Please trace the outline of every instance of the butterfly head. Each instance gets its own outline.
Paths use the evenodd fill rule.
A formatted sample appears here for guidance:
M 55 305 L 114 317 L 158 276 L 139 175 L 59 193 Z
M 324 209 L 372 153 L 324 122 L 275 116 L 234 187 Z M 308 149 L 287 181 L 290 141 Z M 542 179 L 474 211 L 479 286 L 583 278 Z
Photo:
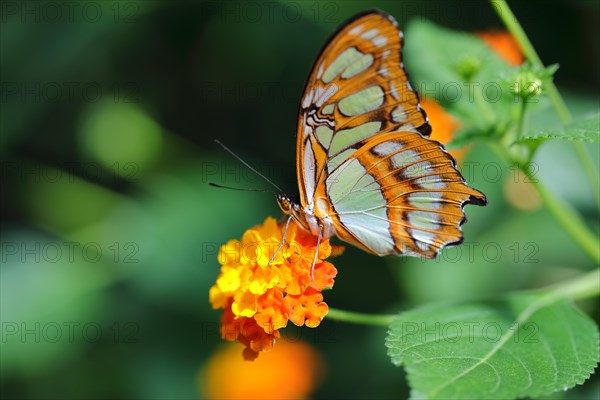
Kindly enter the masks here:
M 299 210 L 299 205 L 297 201 L 290 196 L 286 194 L 277 194 L 276 197 L 278 204 L 283 212 L 286 214 L 294 214 L 294 210 L 295 211 Z
M 302 228 L 308 229 L 308 224 L 307 226 L 305 215 L 301 208 L 299 200 L 297 197 L 293 197 L 286 194 L 277 194 L 276 197 L 278 204 L 283 212 L 288 215 L 291 215 Z

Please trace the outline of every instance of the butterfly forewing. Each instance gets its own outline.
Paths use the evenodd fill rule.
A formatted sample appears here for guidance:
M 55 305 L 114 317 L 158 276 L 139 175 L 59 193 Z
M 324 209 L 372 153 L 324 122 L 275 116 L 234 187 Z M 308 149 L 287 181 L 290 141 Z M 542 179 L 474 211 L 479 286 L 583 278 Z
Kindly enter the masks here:
M 431 131 L 425 112 L 420 108 L 418 96 L 411 88 L 401 60 L 402 35 L 391 17 L 381 12 L 370 12 L 355 18 L 343 26 L 324 48 L 315 63 L 301 102 L 297 138 L 297 173 L 299 182 L 301 206 L 319 218 L 330 218 L 339 237 L 366 250 L 380 255 L 396 253 L 432 257 L 445 245 L 459 242 L 462 238 L 460 226 L 464 219 L 463 206 L 469 202 L 485 204 L 484 195 L 466 185 L 452 158 L 438 142 L 427 139 Z

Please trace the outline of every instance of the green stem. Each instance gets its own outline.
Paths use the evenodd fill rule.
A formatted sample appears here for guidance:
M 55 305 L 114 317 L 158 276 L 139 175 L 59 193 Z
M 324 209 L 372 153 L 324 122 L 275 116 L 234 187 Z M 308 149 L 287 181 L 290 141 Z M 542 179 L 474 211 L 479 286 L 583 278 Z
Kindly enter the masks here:
M 511 10 L 505 0 L 490 0 L 493 7 L 500 18 L 517 41 L 525 56 L 532 65 L 536 66 L 541 70 L 545 68 L 541 60 L 520 24 Z M 569 123 L 572 119 L 571 115 L 564 101 L 558 91 L 552 80 L 548 80 L 545 84 L 545 90 L 556 109 L 563 123 Z
M 521 99 L 519 106 L 519 113 L 516 132 L 512 130 L 508 131 L 503 139 L 506 148 L 512 159 L 511 162 L 516 160 L 518 165 L 524 165 L 532 156 L 529 151 L 529 149 L 523 146 L 513 146 L 514 142 L 521 138 L 523 136 L 526 123 L 526 113 L 527 103 L 526 99 Z
M 544 66 L 540 58 L 523 29 L 509 7 L 505 0 L 490 0 L 498 15 L 519 44 L 525 56 L 530 63 L 542 70 Z M 582 164 L 594 191 L 598 208 L 600 208 L 600 177 L 596 168 L 585 146 L 581 143 L 575 141 L 574 145 L 578 156 Z M 565 103 L 552 79 L 548 79 L 544 84 L 544 89 L 557 111 L 560 118 L 565 125 L 572 121 L 572 117 Z
M 597 236 L 589 229 L 583 221 L 578 213 L 573 209 L 571 205 L 560 200 L 541 183 L 537 177 L 523 165 L 518 164 L 522 170 L 536 188 L 547 210 L 587 254 L 598 264 L 600 264 L 600 248 Z M 514 165 L 515 161 L 508 152 L 506 148 L 494 142 L 488 142 L 491 148 L 503 161 L 509 165 Z
M 596 269 L 566 282 L 549 287 L 549 296 L 554 299 L 563 298 L 568 298 L 574 300 L 580 300 L 597 297 L 600 295 L 600 269 L 596 267 Z
M 518 124 L 517 136 L 517 140 L 523 137 L 524 130 L 525 124 L 526 109 L 527 103 L 525 99 L 521 99 L 519 112 L 520 112 Z
M 541 291 L 548 294 L 544 296 L 549 300 L 556 300 L 560 298 L 568 298 L 574 300 L 579 300 L 597 297 L 600 295 L 600 267 L 594 270 L 571 280 L 541 289 Z M 374 315 L 362 313 L 340 310 L 334 308 L 330 308 L 326 317 L 337 321 L 376 326 L 389 326 L 395 316 L 393 315 L 380 314 Z
M 391 322 L 395 315 L 388 315 L 382 314 L 376 315 L 340 310 L 330 307 L 328 312 L 327 317 L 334 320 L 359 324 L 363 324 L 377 326 L 388 326 Z

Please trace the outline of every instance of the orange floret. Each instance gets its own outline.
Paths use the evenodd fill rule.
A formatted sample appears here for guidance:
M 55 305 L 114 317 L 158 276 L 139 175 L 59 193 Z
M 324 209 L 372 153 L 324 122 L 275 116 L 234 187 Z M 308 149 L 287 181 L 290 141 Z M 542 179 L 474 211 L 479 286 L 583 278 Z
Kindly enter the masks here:
M 289 225 L 284 244 L 273 259 L 273 255 L 281 243 L 284 224 L 279 224 L 272 218 L 267 218 L 262 225 L 255 226 L 244 233 L 241 241 L 232 240 L 221 247 L 218 258 L 221 265 L 221 272 L 215 284 L 209 291 L 209 300 L 215 309 L 224 308 L 221 324 L 221 336 L 226 340 L 232 341 L 236 340 L 245 345 L 244 358 L 251 360 L 256 358 L 259 353 L 272 350 L 280 329 L 284 328 L 289 320 L 298 325 L 317 327 L 328 312 L 328 306 L 323 300 L 321 290 L 332 288 L 337 271 L 332 263 L 322 261 L 333 254 L 340 254 L 344 249 L 339 246 L 332 246 L 327 239 L 321 241 L 314 270 L 314 280 L 311 276 L 311 269 L 316 249 L 316 238 L 309 233 L 300 229 L 294 224 Z

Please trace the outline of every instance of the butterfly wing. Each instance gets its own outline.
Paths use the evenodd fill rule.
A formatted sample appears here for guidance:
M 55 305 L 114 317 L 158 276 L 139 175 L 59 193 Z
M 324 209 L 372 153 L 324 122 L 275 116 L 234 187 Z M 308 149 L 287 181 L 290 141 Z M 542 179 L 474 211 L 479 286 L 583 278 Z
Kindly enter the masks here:
M 342 27 L 325 46 L 317 60 L 307 83 L 300 107 L 297 137 L 297 172 L 302 208 L 320 219 L 330 219 L 338 236 L 348 242 L 378 255 L 399 254 L 434 257 L 442 247 L 462 241 L 461 225 L 464 220 L 463 206 L 468 203 L 485 204 L 485 195 L 469 187 L 455 167 L 455 162 L 439 143 L 428 139 L 431 129 L 425 113 L 420 107 L 417 93 L 411 88 L 401 59 L 402 35 L 392 17 L 381 12 L 373 11 L 357 16 Z

